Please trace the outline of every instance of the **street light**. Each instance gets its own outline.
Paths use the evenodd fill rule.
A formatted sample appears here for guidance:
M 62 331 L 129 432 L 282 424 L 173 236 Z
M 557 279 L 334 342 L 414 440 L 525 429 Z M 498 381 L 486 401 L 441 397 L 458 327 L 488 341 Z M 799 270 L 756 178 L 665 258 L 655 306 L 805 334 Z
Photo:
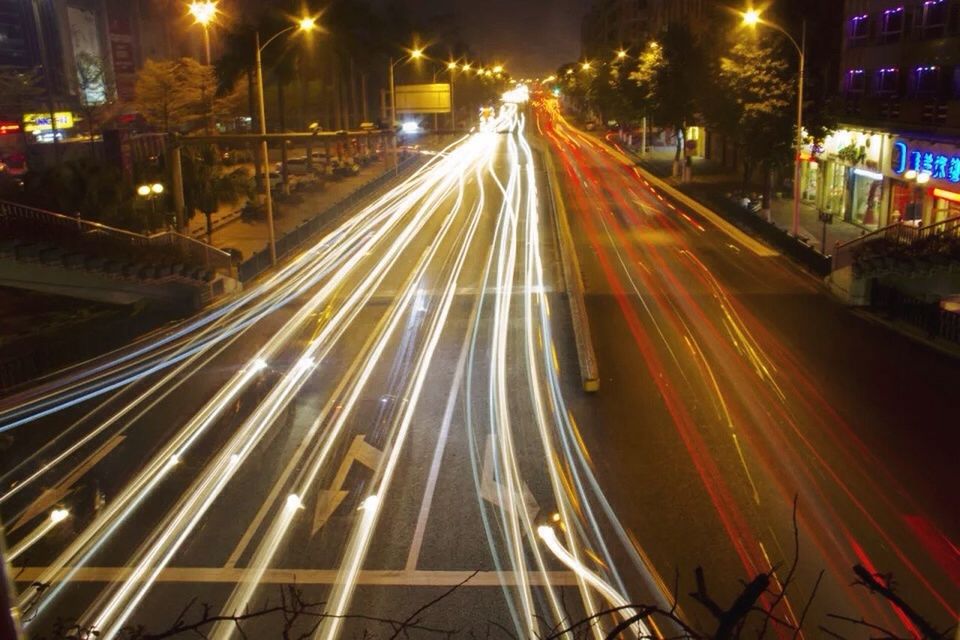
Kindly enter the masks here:
M 401 58 L 395 61 L 393 57 L 390 58 L 389 65 L 389 79 L 391 99 L 391 128 L 395 127 L 396 123 L 396 105 L 395 78 L 394 73 L 396 65 L 400 64 L 406 60 L 420 60 L 424 55 L 424 50 L 419 47 L 415 47 L 409 51 L 409 55 Z
M 586 61 L 581 64 L 581 68 L 583 71 L 587 71 L 591 70 L 592 66 L 590 62 Z
M 622 49 L 621 49 L 616 52 L 616 57 L 618 61 L 621 61 L 625 59 L 628 55 L 627 51 Z
M 154 183 L 152 184 L 143 184 L 138 186 L 136 191 L 138 195 L 146 199 L 150 202 L 152 212 L 156 217 L 156 199 L 164 193 L 164 185 L 160 183 Z
M 272 42 L 280 36 L 294 30 L 306 32 L 315 30 L 317 26 L 314 17 L 302 17 L 297 23 L 279 31 L 261 45 L 259 31 L 255 31 L 255 45 L 256 53 L 255 58 L 258 93 L 258 103 L 261 142 L 262 168 L 264 179 L 265 206 L 267 215 L 269 251 L 272 266 L 276 264 L 276 249 L 272 197 L 270 185 L 270 174 L 266 125 L 264 92 L 262 66 L 262 51 Z
M 742 13 L 743 24 L 750 27 L 754 27 L 759 24 L 765 25 L 783 34 L 799 53 L 799 66 L 797 100 L 797 112 L 794 173 L 794 197 L 792 221 L 792 235 L 799 236 L 800 206 L 801 193 L 800 184 L 802 143 L 803 139 L 803 105 L 805 62 L 806 19 L 802 21 L 801 40 L 799 44 L 787 31 L 775 23 L 762 19 L 760 12 L 755 9 L 751 8 Z
M 209 26 L 215 18 L 217 13 L 217 5 L 216 1 L 204 0 L 202 1 L 194 1 L 188 6 L 189 12 L 193 17 L 197 23 L 203 27 L 206 62 L 208 66 L 211 64 L 211 54 L 209 32 Z

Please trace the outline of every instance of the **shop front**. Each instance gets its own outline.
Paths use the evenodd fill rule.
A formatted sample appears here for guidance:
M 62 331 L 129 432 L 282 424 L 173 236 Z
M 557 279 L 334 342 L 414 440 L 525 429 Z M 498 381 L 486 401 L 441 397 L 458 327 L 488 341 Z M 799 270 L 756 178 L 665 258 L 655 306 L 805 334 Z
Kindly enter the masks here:
M 960 216 L 960 145 L 903 138 L 897 138 L 892 142 L 889 167 L 893 192 L 890 206 L 892 214 L 901 213 L 902 219 L 922 227 Z
M 807 154 L 806 170 L 801 175 L 801 191 L 804 200 L 814 205 L 821 211 L 832 214 L 839 219 L 873 231 L 887 223 L 888 182 L 881 170 L 888 145 L 887 135 L 878 132 L 841 129 L 832 133 L 824 140 L 811 148 Z

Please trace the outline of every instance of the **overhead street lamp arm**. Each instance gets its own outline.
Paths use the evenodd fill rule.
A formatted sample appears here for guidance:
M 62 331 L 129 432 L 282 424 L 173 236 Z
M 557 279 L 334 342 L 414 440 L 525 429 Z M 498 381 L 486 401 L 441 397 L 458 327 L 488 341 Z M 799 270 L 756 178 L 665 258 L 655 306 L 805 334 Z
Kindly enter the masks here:
M 786 37 L 796 50 L 798 54 L 802 57 L 805 55 L 804 49 L 789 32 L 777 24 L 763 19 L 759 19 L 758 23 L 768 27 L 777 31 Z
M 280 31 L 271 37 L 263 44 L 259 46 L 259 51 L 262 53 L 269 44 L 282 35 L 291 31 L 299 28 L 299 25 L 293 25 Z M 259 38 L 259 32 L 258 34 L 258 40 Z

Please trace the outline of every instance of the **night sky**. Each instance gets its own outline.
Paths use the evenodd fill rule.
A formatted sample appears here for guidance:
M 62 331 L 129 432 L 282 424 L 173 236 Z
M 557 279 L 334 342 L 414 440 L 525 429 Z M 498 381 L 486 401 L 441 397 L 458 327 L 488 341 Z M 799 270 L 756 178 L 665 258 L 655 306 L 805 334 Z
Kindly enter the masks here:
M 407 5 L 426 16 L 431 12 L 456 14 L 464 40 L 482 57 L 503 62 L 514 77 L 549 74 L 564 62 L 577 59 L 580 51 L 579 38 L 580 23 L 590 0 L 408 0 Z

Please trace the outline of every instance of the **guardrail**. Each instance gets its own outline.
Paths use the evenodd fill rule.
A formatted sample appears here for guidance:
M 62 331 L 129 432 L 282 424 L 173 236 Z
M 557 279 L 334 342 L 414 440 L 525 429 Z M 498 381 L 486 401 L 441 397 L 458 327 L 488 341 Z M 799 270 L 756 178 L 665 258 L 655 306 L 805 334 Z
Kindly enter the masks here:
M 870 305 L 873 310 L 889 318 L 902 321 L 921 329 L 931 338 L 940 338 L 960 345 L 960 313 L 949 311 L 941 307 L 940 302 L 928 302 L 902 292 L 895 288 L 874 282 L 870 291 Z
M 119 246 L 128 248 L 169 247 L 178 250 L 191 261 L 219 271 L 230 272 L 231 266 L 231 255 L 194 238 L 172 231 L 167 231 L 149 235 L 141 234 L 99 223 L 46 210 L 7 201 L 0 201 L 0 224 L 42 230 L 44 236 L 54 240 L 58 238 L 106 240 Z
M 852 265 L 855 260 L 857 249 L 866 243 L 881 240 L 898 245 L 910 245 L 933 238 L 960 238 L 960 215 L 921 228 L 902 221 L 887 226 L 865 235 L 836 245 L 833 253 L 832 270 L 838 270 Z
M 399 163 L 396 173 L 393 169 L 378 176 L 305 222 L 276 240 L 276 255 L 279 260 L 298 248 L 322 229 L 332 217 L 342 213 L 359 202 L 384 185 L 410 170 L 422 162 L 422 156 L 415 155 Z M 270 256 L 268 248 L 264 248 L 239 265 L 237 272 L 239 281 L 245 283 L 261 274 L 271 266 Z

